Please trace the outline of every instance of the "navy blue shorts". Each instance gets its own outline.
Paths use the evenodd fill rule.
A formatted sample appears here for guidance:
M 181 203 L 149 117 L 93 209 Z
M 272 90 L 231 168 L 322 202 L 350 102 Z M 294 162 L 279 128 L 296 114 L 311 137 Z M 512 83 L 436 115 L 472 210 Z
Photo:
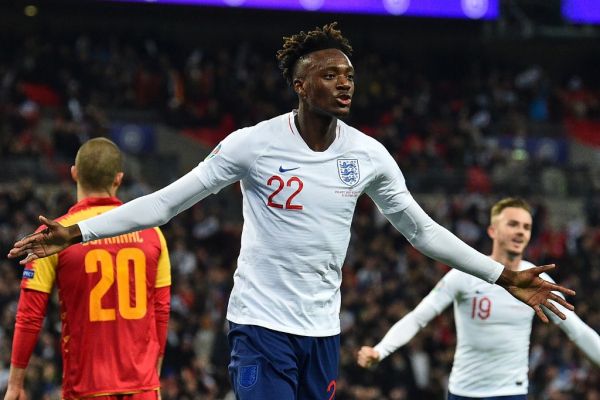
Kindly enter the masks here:
M 286 400 L 329 400 L 335 398 L 336 382 L 338 372 L 340 341 L 339 335 L 324 337 L 308 337 L 284 333 L 253 325 L 241 325 L 230 322 L 230 329 L 228 339 L 231 351 L 231 360 L 229 366 L 229 373 L 233 389 L 238 400 L 267 400 L 271 399 Z
M 527 400 L 527 395 L 525 394 L 520 395 L 498 396 L 489 397 L 481 398 L 477 398 L 469 397 L 454 395 L 450 392 L 448 395 L 448 400 Z

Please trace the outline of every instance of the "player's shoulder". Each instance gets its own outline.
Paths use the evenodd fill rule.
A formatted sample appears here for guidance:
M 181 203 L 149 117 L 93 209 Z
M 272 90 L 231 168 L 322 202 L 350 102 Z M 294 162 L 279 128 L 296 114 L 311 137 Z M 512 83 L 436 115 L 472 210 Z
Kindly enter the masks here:
M 153 228 L 148 228 L 143 231 L 147 232 L 156 237 L 161 246 L 165 247 L 167 246 L 165 237 L 160 227 L 151 227 Z
M 479 280 L 479 278 L 474 277 L 474 276 L 454 268 L 453 268 L 441 279 L 449 282 L 458 283 L 465 283 L 469 284 L 473 280 Z
M 452 269 L 448 272 L 440 279 L 432 290 L 431 294 L 435 293 L 437 294 L 444 293 L 452 298 L 459 292 L 463 291 L 465 287 L 469 287 L 469 275 L 463 273 L 455 269 Z
M 293 120 L 290 113 L 285 113 L 266 120 L 261 121 L 256 124 L 252 126 L 242 128 L 235 132 L 240 132 L 240 134 L 261 135 L 270 134 L 274 132 L 279 131 L 283 128 L 290 129 L 288 124 L 293 123 Z
M 288 114 L 283 114 L 267 120 L 262 121 L 252 126 L 240 128 L 234 131 L 225 138 L 224 143 L 230 143 L 235 142 L 239 144 L 243 144 L 247 149 L 254 147 L 262 148 L 265 144 L 273 139 L 277 132 L 281 132 L 282 129 L 287 129 Z
M 387 151 L 381 142 L 356 128 L 340 120 L 339 119 L 338 123 L 341 128 L 352 142 L 366 148 L 370 150 L 376 150 Z
M 462 271 L 453 268 L 443 277 L 441 281 L 444 281 L 446 285 L 453 288 L 457 290 L 466 290 L 480 284 L 486 283 L 486 282 L 472 275 Z
M 70 226 L 78 223 L 82 221 L 98 215 L 110 210 L 118 206 L 119 205 L 113 204 L 108 205 L 96 205 L 79 207 L 73 208 L 67 213 L 55 219 L 59 223 L 64 226 Z

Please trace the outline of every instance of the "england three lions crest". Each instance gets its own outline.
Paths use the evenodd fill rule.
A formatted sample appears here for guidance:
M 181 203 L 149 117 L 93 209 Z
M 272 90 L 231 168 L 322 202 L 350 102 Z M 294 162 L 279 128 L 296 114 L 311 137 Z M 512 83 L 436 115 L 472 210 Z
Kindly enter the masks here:
M 360 176 L 359 163 L 357 159 L 338 159 L 337 162 L 338 170 L 338 174 L 342 182 L 348 186 L 353 186 L 357 184 L 360 180 Z

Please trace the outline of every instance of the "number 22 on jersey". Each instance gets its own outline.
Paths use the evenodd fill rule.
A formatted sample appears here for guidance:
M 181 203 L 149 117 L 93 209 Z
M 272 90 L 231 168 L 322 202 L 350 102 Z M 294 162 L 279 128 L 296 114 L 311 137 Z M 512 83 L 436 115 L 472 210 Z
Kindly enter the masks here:
M 102 299 L 115 283 L 115 269 L 117 286 L 118 312 L 123 319 L 141 319 L 146 315 L 147 309 L 146 268 L 146 256 L 140 248 L 123 248 L 118 251 L 114 261 L 111 253 L 104 249 L 95 249 L 88 252 L 85 257 L 85 273 L 95 273 L 100 272 L 101 278 L 89 293 L 89 315 L 90 321 L 111 321 L 116 319 L 116 308 L 102 308 Z M 130 265 L 133 265 L 133 269 L 135 301 L 133 307 L 130 297 Z
M 292 177 L 287 180 L 287 187 L 295 186 L 296 190 L 289 196 L 285 202 L 285 205 L 278 202 L 275 198 L 284 188 L 286 184 L 280 176 L 274 175 L 269 178 L 267 182 L 267 186 L 276 186 L 275 190 L 269 195 L 267 204 L 269 207 L 290 210 L 303 210 L 303 206 L 299 204 L 292 204 L 293 199 L 302 191 L 304 184 L 302 180 L 295 176 Z

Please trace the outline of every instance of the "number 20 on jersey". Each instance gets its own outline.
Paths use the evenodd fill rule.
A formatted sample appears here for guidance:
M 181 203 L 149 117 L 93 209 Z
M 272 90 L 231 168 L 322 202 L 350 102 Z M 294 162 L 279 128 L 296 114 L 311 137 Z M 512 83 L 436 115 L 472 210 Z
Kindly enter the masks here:
M 142 319 L 147 313 L 146 264 L 146 255 L 140 248 L 123 248 L 118 251 L 114 261 L 111 253 L 104 249 L 94 249 L 87 253 L 84 261 L 86 273 L 91 274 L 100 272 L 101 278 L 89 293 L 89 321 L 111 321 L 116 319 L 116 308 L 103 308 L 102 299 L 116 282 L 117 286 L 118 310 L 120 316 L 124 319 Z M 134 299 L 134 306 L 130 298 L 130 265 L 133 265 Z M 115 263 L 116 265 L 116 280 L 115 277 Z

